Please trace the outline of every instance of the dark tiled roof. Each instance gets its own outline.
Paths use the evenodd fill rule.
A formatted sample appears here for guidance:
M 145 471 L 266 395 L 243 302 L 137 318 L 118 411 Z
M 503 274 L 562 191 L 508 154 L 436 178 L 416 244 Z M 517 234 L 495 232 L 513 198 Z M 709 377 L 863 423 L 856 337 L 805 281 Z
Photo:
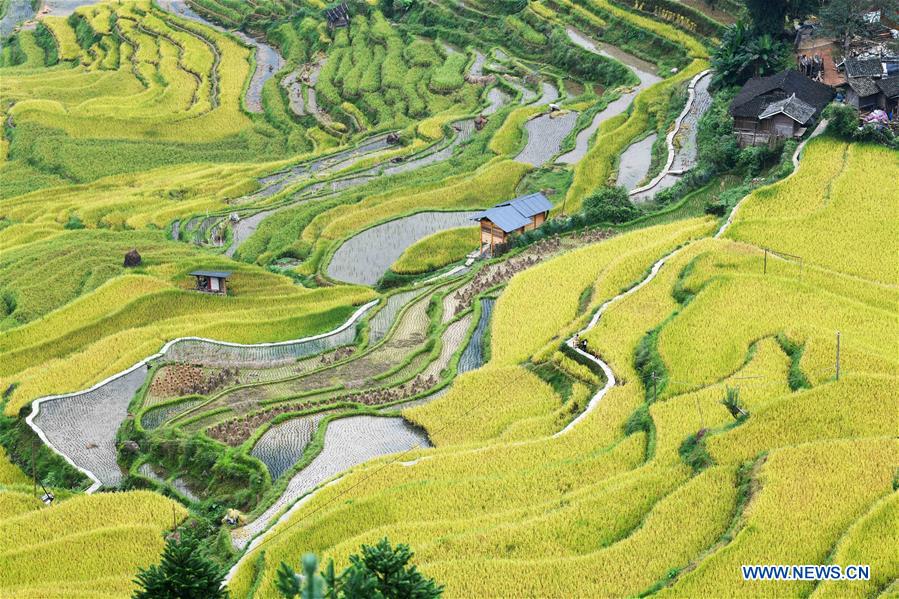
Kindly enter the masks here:
M 538 192 L 517 198 L 497 205 L 497 207 L 506 206 L 512 206 L 525 217 L 530 218 L 541 213 L 550 211 L 553 207 L 552 204 L 544 194 Z
M 806 125 L 815 113 L 815 108 L 793 95 L 788 98 L 772 103 L 759 114 L 759 120 L 764 119 L 781 113 L 786 115 L 802 125 Z
M 508 205 L 504 205 L 491 208 L 475 216 L 472 220 L 479 220 L 487 219 L 496 225 L 505 232 L 508 233 L 518 230 L 531 222 L 530 219 L 525 217 L 514 208 Z
M 743 87 L 731 103 L 729 111 L 732 116 L 739 117 L 757 118 L 769 104 L 789 97 L 794 94 L 801 100 L 815 109 L 815 113 L 819 112 L 833 98 L 833 91 L 826 85 L 814 81 L 794 70 L 788 69 L 774 75 L 750 79 Z
M 880 90 L 876 82 L 872 79 L 868 77 L 856 77 L 848 80 L 848 85 L 861 97 L 865 97 L 878 94 Z
M 228 271 L 218 271 L 199 270 L 188 273 L 193 276 L 213 277 L 220 278 L 225 278 L 229 277 L 232 273 Z
M 879 77 L 883 75 L 883 71 L 880 59 L 876 58 L 866 59 L 847 58 L 843 64 L 848 78 L 867 77 Z
M 876 82 L 877 87 L 889 98 L 894 98 L 899 97 L 899 76 L 895 76 L 882 79 Z

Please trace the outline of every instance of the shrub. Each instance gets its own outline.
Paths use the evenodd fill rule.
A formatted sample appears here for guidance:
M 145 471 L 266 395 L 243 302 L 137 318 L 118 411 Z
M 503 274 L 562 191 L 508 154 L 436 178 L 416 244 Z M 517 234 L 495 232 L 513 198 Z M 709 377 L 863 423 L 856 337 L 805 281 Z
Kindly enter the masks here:
M 641 214 L 641 210 L 631 203 L 627 190 L 622 186 L 615 187 L 603 187 L 588 197 L 584 203 L 584 212 L 588 221 L 599 223 L 610 223 L 615 224 L 627 222 L 636 218 Z
M 826 132 L 838 138 L 846 140 L 850 140 L 858 129 L 859 115 L 858 110 L 847 104 L 832 103 L 825 108 L 821 116 L 828 121 Z

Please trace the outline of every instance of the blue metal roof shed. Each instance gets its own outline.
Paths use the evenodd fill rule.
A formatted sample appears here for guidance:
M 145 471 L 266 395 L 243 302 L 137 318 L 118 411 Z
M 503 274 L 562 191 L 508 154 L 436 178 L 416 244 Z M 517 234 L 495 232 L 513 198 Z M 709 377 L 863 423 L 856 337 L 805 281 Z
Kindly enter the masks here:
M 552 204 L 543 193 L 534 193 L 501 203 L 477 215 L 472 219 L 479 221 L 487 219 L 492 222 L 506 233 L 511 233 L 531 223 L 531 219 L 537 215 L 552 210 Z
M 539 192 L 517 198 L 497 205 L 498 206 L 510 206 L 514 208 L 526 218 L 530 218 L 541 213 L 550 211 L 553 205 L 544 194 Z
M 490 208 L 477 216 L 472 220 L 479 220 L 488 219 L 505 232 L 508 233 L 515 231 L 525 226 L 530 223 L 530 219 L 525 217 L 513 207 L 506 205 Z

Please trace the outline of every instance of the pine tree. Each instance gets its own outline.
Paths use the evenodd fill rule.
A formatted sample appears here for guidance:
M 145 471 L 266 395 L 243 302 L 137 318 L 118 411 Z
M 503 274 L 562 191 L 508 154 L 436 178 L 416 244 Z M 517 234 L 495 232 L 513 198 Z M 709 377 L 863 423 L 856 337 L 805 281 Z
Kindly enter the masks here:
M 188 537 L 181 540 L 173 536 L 168 539 L 160 563 L 139 571 L 135 581 L 140 587 L 133 593 L 133 599 L 227 599 L 228 593 L 223 587 L 223 573 L 220 567 L 211 561 L 195 539 Z
M 442 595 L 443 587 L 419 572 L 415 566 L 409 563 L 414 554 L 407 545 L 399 544 L 395 549 L 385 537 L 375 546 L 362 545 L 361 555 L 350 555 L 350 564 L 340 576 L 335 576 L 332 559 L 323 575 L 317 574 L 317 559 L 311 553 L 303 557 L 304 576 L 299 575 L 287 564 L 282 562 L 277 572 L 276 585 L 283 597 L 290 599 L 298 598 L 310 599 L 437 599 Z

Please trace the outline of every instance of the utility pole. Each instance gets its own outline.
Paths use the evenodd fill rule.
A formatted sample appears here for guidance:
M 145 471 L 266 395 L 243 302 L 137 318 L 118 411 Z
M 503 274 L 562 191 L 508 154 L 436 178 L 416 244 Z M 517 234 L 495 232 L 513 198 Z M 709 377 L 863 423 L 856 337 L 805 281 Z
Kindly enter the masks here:
M 837 331 L 836 336 L 836 365 L 835 367 L 836 371 L 836 380 L 839 381 L 840 375 L 840 333 L 841 332 Z
M 657 375 L 655 371 L 652 371 L 651 375 L 652 385 L 652 404 L 657 400 Z
M 768 249 L 764 247 L 764 269 L 763 274 L 766 274 L 767 272 L 768 250 Z
M 32 468 L 33 488 L 33 495 L 36 496 L 37 494 L 36 490 L 37 486 L 36 474 L 35 457 L 35 441 L 32 437 L 31 450 L 31 464 Z
M 696 405 L 700 420 L 701 429 L 705 429 L 704 420 L 703 414 L 702 414 L 700 402 L 698 393 L 694 394 Z

